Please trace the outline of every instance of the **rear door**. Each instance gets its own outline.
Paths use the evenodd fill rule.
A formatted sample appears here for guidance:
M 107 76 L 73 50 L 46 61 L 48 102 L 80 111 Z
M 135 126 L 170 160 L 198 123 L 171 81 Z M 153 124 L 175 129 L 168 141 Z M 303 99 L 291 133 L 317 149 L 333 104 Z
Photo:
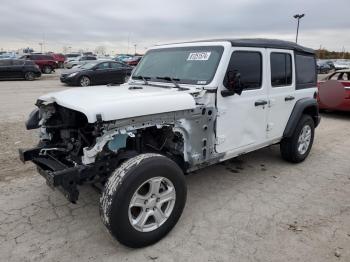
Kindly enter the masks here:
M 268 109 L 267 132 L 268 138 L 274 139 L 281 137 L 297 99 L 295 93 L 295 81 L 294 58 L 293 51 L 285 50 L 268 49 L 267 52 L 270 74 L 268 74 L 268 92 L 269 100 Z
M 235 48 L 232 48 L 231 58 L 226 73 L 230 71 L 235 73 L 239 73 L 241 84 L 245 87 L 241 95 L 236 94 L 225 97 L 221 96 L 221 91 L 226 89 L 226 78 L 218 89 L 217 100 L 218 115 L 216 123 L 216 132 L 217 136 L 216 151 L 220 153 L 236 154 L 245 152 L 262 145 L 266 142 L 266 126 L 268 95 L 267 97 L 266 72 L 266 62 L 265 64 L 266 49 L 262 48 Z

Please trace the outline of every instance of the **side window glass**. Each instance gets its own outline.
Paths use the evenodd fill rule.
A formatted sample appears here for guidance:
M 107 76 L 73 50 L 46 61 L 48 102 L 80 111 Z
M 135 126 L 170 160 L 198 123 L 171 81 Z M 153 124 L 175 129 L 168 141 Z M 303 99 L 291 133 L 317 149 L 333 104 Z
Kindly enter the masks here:
M 240 73 L 240 80 L 244 90 L 253 89 L 259 89 L 262 84 L 262 56 L 260 52 L 252 51 L 234 51 L 232 54 L 227 71 L 228 72 L 232 72 L 233 74 Z M 224 80 L 224 87 L 228 87 L 227 73 Z
M 295 54 L 296 77 L 296 89 L 299 89 L 315 87 L 317 83 L 316 68 L 316 63 L 315 56 L 313 55 L 306 54 L 300 53 Z
M 13 65 L 20 66 L 24 64 L 24 61 L 20 60 L 13 60 Z
M 4 60 L 0 60 L 0 66 L 10 66 L 11 64 L 11 60 L 7 59 L 2 59 Z
M 333 74 L 330 78 L 330 80 L 338 80 L 339 76 L 340 78 L 340 73 L 337 73 Z
M 111 68 L 115 69 L 119 69 L 122 68 L 122 65 L 118 63 L 111 63 Z
M 105 63 L 100 63 L 102 64 L 98 65 L 98 69 L 108 69 L 109 67 L 109 63 L 107 62 L 103 62 Z
M 272 87 L 287 86 L 292 84 L 292 62 L 291 55 L 286 53 L 271 53 L 270 57 L 271 71 L 271 83 Z

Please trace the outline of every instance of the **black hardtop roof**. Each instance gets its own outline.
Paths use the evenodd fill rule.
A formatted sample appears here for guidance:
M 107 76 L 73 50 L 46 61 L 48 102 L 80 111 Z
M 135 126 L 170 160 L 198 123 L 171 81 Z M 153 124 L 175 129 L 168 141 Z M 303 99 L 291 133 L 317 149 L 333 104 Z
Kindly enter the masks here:
M 315 52 L 313 49 L 302 46 L 297 44 L 293 42 L 275 39 L 254 38 L 240 39 L 232 39 L 226 38 L 228 39 L 217 39 L 201 40 L 197 41 L 183 42 L 184 43 L 206 42 L 230 42 L 232 46 L 247 47 L 254 47 L 269 48 L 282 49 L 293 50 L 306 53 L 315 54 Z

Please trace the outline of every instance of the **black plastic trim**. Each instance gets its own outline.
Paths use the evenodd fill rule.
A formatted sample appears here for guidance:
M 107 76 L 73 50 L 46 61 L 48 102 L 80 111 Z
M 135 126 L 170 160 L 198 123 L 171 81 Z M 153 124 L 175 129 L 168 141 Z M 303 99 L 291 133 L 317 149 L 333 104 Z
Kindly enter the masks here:
M 300 119 L 305 111 L 307 110 L 306 114 L 310 114 L 314 121 L 315 125 L 315 127 L 317 127 L 320 121 L 319 111 L 318 106 L 317 100 L 313 98 L 303 98 L 299 100 L 298 100 L 294 106 L 294 107 L 287 124 L 284 131 L 283 136 L 284 137 L 291 137 Z

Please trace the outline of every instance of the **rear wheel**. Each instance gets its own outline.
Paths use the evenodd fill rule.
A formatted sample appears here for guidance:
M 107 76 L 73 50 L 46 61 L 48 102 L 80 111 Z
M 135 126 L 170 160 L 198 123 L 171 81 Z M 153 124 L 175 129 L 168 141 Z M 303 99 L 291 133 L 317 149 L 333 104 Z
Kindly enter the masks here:
M 299 121 L 294 131 L 292 136 L 289 138 L 285 138 L 281 141 L 280 148 L 281 154 L 284 159 L 290 162 L 297 163 L 304 161 L 308 155 L 311 149 L 313 143 L 314 135 L 314 122 L 310 115 L 303 115 Z
M 91 81 L 89 77 L 85 76 L 82 76 L 79 80 L 79 85 L 83 87 L 88 86 L 92 85 L 91 84 Z
M 26 72 L 25 75 L 25 79 L 29 81 L 33 81 L 35 78 L 35 74 L 32 72 Z
M 43 71 L 43 73 L 48 74 L 49 74 L 53 71 L 51 66 L 44 66 Z
M 132 247 L 142 247 L 155 243 L 163 237 L 174 227 L 181 215 L 186 201 L 186 185 L 183 172 L 176 163 L 164 156 L 157 154 L 141 154 L 124 162 L 110 177 L 103 192 L 100 202 L 100 213 L 103 221 L 109 231 L 118 241 L 127 246 Z

